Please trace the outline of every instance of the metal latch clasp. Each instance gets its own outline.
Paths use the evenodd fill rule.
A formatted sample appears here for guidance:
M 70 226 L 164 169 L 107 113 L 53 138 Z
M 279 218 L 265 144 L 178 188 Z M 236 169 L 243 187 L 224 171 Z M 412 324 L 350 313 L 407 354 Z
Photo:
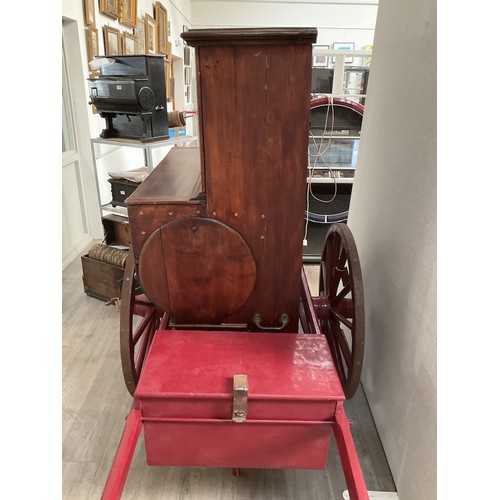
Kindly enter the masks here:
M 240 423 L 245 422 L 247 414 L 248 390 L 248 379 L 247 375 L 239 374 L 233 376 L 233 412 L 232 421 Z

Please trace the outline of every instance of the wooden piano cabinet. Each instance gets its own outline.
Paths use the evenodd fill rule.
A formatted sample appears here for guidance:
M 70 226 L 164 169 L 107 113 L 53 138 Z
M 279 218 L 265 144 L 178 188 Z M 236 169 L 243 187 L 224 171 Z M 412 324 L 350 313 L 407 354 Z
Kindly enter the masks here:
M 290 321 L 282 331 L 297 332 L 298 318 L 307 166 L 312 45 L 316 39 L 316 30 L 308 28 L 193 30 L 181 35 L 188 44 L 195 47 L 198 86 L 202 177 L 206 199 L 207 214 L 237 231 L 251 248 L 257 271 L 255 288 L 242 308 L 224 319 L 228 322 L 250 322 L 257 312 L 266 327 L 278 328 L 280 315 L 286 314 Z

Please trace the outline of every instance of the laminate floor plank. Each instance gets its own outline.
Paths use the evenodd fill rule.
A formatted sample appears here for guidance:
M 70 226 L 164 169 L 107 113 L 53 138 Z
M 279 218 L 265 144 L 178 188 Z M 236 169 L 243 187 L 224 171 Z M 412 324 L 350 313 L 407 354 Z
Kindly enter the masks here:
M 78 257 L 63 272 L 62 342 L 63 362 L 62 408 L 63 418 L 62 464 L 63 500 L 98 500 L 102 492 L 117 449 L 132 402 L 124 384 L 119 351 L 119 311 L 112 306 L 105 306 L 104 302 L 86 295 L 83 290 L 81 261 Z M 229 468 L 153 467 L 146 464 L 143 434 L 140 435 L 122 497 L 123 500 L 287 500 L 341 500 L 346 486 L 335 441 L 332 437 L 326 470 L 243 469 L 237 478 Z M 347 416 L 352 422 L 351 430 L 369 491 L 395 491 L 391 475 L 364 393 L 361 387 L 354 397 L 345 404 Z M 319 277 L 318 266 L 306 265 L 305 269 L 312 295 L 317 294 Z

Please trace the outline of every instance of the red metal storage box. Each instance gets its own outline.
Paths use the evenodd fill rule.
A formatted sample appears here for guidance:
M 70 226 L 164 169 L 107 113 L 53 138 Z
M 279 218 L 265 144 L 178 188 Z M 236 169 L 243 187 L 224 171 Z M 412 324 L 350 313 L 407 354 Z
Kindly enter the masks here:
M 156 333 L 135 394 L 141 405 L 147 461 L 149 465 L 260 468 L 295 468 L 324 469 L 326 464 L 333 420 L 338 401 L 344 401 L 344 395 L 324 335 L 241 332 L 164 331 Z M 234 375 L 246 375 L 246 387 L 234 387 Z M 241 388 L 246 395 L 246 401 L 237 398 Z M 234 415 L 236 406 L 239 406 L 240 423 Z

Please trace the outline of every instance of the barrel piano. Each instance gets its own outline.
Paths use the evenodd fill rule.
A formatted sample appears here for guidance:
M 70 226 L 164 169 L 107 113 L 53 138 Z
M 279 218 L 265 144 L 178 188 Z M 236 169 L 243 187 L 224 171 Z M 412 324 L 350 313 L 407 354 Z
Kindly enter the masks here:
M 320 269 L 319 296 L 311 295 L 302 263 L 309 120 L 312 45 L 318 36 L 315 28 L 251 28 L 241 29 L 192 30 L 181 35 L 195 49 L 200 147 L 174 147 L 126 201 L 132 242 L 125 269 L 120 316 L 120 346 L 124 380 L 133 401 L 102 498 L 115 499 L 121 496 L 138 438 L 143 431 L 148 465 L 173 466 L 229 467 L 236 475 L 244 468 L 325 469 L 332 430 L 336 441 L 351 499 L 369 499 L 344 408 L 345 399 L 353 396 L 359 383 L 363 356 L 364 334 L 363 290 L 359 259 L 352 234 L 346 224 L 333 224 L 326 237 Z

